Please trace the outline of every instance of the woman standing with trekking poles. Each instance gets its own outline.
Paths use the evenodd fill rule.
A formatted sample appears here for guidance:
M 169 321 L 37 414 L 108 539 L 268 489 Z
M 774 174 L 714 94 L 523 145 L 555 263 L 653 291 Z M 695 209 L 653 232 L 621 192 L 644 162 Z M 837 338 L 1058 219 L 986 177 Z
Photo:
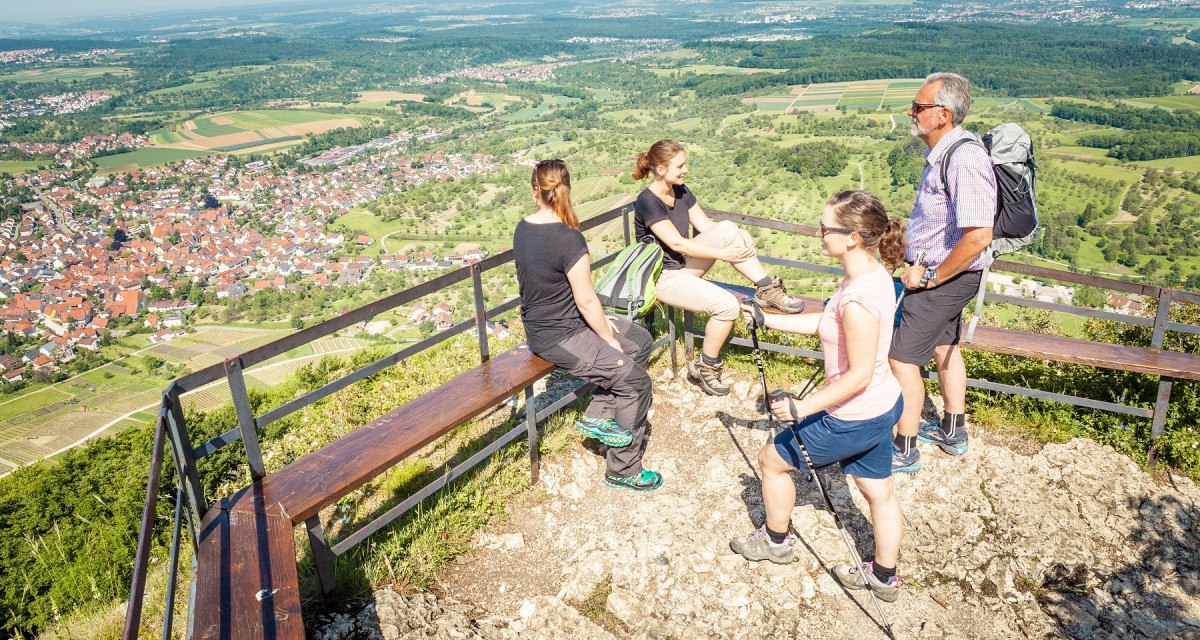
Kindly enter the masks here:
M 589 252 L 570 199 L 570 176 L 563 160 L 545 160 L 536 164 L 531 177 L 533 202 L 539 209 L 519 222 L 512 242 L 521 302 L 521 314 L 530 350 L 572 375 L 597 385 L 591 404 L 575 425 L 584 435 L 607 445 L 604 482 L 610 486 L 650 492 L 662 485 L 662 475 L 642 468 L 642 453 L 646 445 L 647 415 L 651 400 L 651 381 L 646 369 L 653 342 L 648 332 L 628 319 L 605 314 L 593 288 Z
M 773 394 L 769 410 L 776 419 L 796 423 L 796 429 L 783 429 L 759 454 L 766 523 L 746 537 L 731 541 L 731 548 L 749 560 L 785 564 L 793 561 L 795 538 L 788 533 L 797 491 L 789 472 L 809 464 L 819 467 L 839 462 L 844 473 L 851 475 L 870 507 L 876 549 L 875 558 L 859 567 L 838 564 L 833 573 L 844 586 L 854 589 L 870 588 L 878 598 L 891 602 L 897 598 L 900 582 L 896 574 L 902 531 L 901 509 L 893 490 L 891 459 L 892 430 L 902 411 L 901 389 L 888 364 L 896 297 L 891 270 L 903 262 L 903 232 L 899 220 L 888 220 L 882 201 L 868 191 L 842 191 L 829 198 L 819 222 L 823 254 L 838 259 L 846 274 L 822 312 L 797 315 L 766 314 L 760 326 L 800 334 L 819 335 L 822 346 L 827 385 L 800 399 L 785 393 Z M 810 460 L 804 460 L 795 438 L 797 431 Z M 747 310 L 747 321 L 755 321 Z
M 729 389 L 721 379 L 722 365 L 720 352 L 739 314 L 739 302 L 734 295 L 702 277 L 719 261 L 726 261 L 756 286 L 755 299 L 760 305 L 772 307 L 789 314 L 803 311 L 803 300 L 787 293 L 779 279 L 770 277 L 757 258 L 753 238 L 730 221 L 712 222 L 698 204 L 696 198 L 683 182 L 688 172 L 686 151 L 680 143 L 661 139 L 639 155 L 632 176 L 636 181 L 652 175 L 651 184 L 635 200 L 635 231 L 638 242 L 652 237 L 663 249 L 663 271 L 655 287 L 656 297 L 666 305 L 688 311 L 709 314 L 700 356 L 687 364 L 688 375 L 709 395 L 728 395 Z M 698 234 L 690 237 L 689 226 Z

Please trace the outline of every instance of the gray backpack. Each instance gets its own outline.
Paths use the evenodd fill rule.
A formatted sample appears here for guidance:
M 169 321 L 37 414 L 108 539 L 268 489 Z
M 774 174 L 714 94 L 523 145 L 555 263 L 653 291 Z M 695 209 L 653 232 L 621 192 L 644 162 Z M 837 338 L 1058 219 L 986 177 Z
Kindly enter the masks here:
M 982 138 L 982 146 L 989 152 L 997 185 L 997 210 L 993 227 L 993 241 L 984 256 L 984 267 L 977 295 L 975 312 L 968 326 L 966 342 L 971 342 L 976 327 L 981 317 L 990 265 L 999 256 L 1017 251 L 1031 244 L 1036 237 L 1039 227 L 1037 212 L 1035 183 L 1037 170 L 1030 135 L 1016 123 L 1006 123 L 993 128 Z M 948 196 L 948 160 L 956 148 L 967 143 L 981 144 L 970 138 L 964 138 L 955 142 L 943 156 L 941 164 L 942 185 Z

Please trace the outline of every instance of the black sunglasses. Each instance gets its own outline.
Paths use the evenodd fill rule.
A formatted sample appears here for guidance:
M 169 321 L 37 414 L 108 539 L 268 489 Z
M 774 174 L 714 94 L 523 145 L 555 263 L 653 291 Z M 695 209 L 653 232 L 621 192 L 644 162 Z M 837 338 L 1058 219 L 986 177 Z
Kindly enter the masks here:
M 848 234 L 853 232 L 853 229 L 841 227 L 831 227 L 827 226 L 822 223 L 819 223 L 819 231 L 822 238 L 831 233 L 840 234 Z
M 914 100 L 911 104 L 911 110 L 914 114 L 922 112 L 926 109 L 938 107 L 944 107 L 944 105 L 937 103 L 926 104 L 917 102 Z

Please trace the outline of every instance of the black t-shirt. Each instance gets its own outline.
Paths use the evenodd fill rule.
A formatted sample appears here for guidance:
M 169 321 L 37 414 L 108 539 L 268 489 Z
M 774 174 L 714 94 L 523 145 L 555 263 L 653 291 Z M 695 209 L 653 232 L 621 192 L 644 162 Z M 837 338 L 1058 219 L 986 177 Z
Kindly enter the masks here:
M 675 197 L 675 206 L 670 208 L 648 188 L 641 192 L 635 202 L 635 228 L 636 238 L 640 241 L 649 236 L 653 237 L 650 226 L 662 220 L 670 220 L 682 237 L 688 238 L 689 223 L 688 210 L 697 203 L 697 199 L 685 185 L 677 185 L 673 187 Z M 664 253 L 664 269 L 673 270 L 680 269 L 684 266 L 685 256 L 681 253 L 673 250 L 660 242 Z
M 537 224 L 521 220 L 514 233 L 513 250 L 521 301 L 521 313 L 527 336 L 527 344 L 534 353 L 542 352 L 557 345 L 562 341 L 589 328 L 577 307 L 566 273 L 589 250 L 580 231 L 560 222 Z

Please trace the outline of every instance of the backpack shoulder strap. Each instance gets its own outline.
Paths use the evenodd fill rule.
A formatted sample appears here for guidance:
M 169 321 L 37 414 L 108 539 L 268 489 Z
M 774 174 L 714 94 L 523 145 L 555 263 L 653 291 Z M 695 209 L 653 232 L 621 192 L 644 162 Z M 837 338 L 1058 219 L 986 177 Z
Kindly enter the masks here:
M 953 143 L 942 156 L 940 164 L 940 173 L 942 192 L 949 196 L 948 179 L 948 163 L 955 150 L 964 144 L 975 143 L 987 150 L 987 147 L 980 142 L 968 137 L 963 137 Z

